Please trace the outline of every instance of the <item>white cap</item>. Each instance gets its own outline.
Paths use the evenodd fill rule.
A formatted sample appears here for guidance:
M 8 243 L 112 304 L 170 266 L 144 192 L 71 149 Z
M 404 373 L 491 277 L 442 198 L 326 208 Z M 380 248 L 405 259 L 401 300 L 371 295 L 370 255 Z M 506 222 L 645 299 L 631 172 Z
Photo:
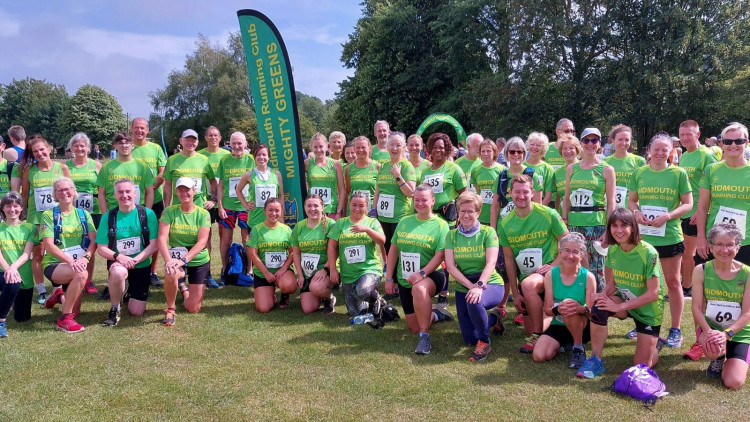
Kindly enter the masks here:
M 195 180 L 191 178 L 187 177 L 182 177 L 178 178 L 175 184 L 175 188 L 181 186 L 188 187 L 186 188 L 194 189 L 195 187 Z
M 581 135 L 581 139 L 585 138 L 588 135 L 595 134 L 600 140 L 602 136 L 598 128 L 585 128 Z
M 187 129 L 182 132 L 182 138 L 191 137 L 195 137 L 193 138 L 199 139 L 198 133 L 191 129 Z

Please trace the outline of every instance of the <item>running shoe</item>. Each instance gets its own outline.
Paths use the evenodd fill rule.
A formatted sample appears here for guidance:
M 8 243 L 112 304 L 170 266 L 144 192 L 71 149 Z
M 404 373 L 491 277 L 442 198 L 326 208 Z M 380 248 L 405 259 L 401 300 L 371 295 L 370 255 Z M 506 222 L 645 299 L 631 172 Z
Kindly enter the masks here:
M 110 311 L 109 311 L 107 319 L 104 321 L 102 325 L 106 327 L 116 326 L 119 322 L 121 318 L 121 314 L 120 309 L 113 307 L 111 307 Z
M 446 309 L 448 306 L 448 299 L 447 295 L 438 295 L 437 305 L 436 303 L 435 307 L 439 309 Z
M 85 290 L 88 295 L 94 295 L 99 294 L 99 292 L 94 283 L 92 282 L 88 282 L 85 287 Z
M 505 323 L 504 325 L 505 310 L 496 307 L 489 311 L 489 315 L 494 315 L 496 318 L 496 322 L 491 328 L 494 334 L 503 335 L 506 330 Z
M 170 327 L 175 325 L 176 310 L 173 308 L 167 308 L 165 311 L 165 317 L 162 321 L 163 326 L 165 326 Z
M 475 362 L 481 362 L 485 360 L 491 351 L 491 346 L 489 343 L 485 343 L 479 340 L 476 346 L 469 359 L 470 361 Z
M 100 300 L 108 301 L 110 298 L 110 297 L 107 285 L 105 287 L 101 293 L 100 298 Z
M 520 313 L 518 313 L 513 320 L 513 324 L 520 326 L 524 326 L 524 319 L 522 314 Z
M 666 339 L 663 337 L 659 336 L 657 340 L 656 347 L 657 351 L 660 352 L 667 343 L 667 339 Z
M 574 344 L 572 343 L 564 343 L 566 344 L 560 346 L 558 350 L 558 353 L 561 354 L 569 352 L 573 350 Z M 584 358 L 585 360 L 585 355 Z
M 45 301 L 44 306 L 46 309 L 50 309 L 54 308 L 57 303 L 61 303 L 60 299 L 63 295 L 63 291 L 62 286 L 58 286 L 53 289 L 51 293 Z
M 47 294 L 46 292 L 42 292 L 38 294 L 37 303 L 40 305 L 45 305 L 45 303 L 47 298 Z
M 209 276 L 206 281 L 206 287 L 213 289 L 217 289 L 221 287 L 219 284 L 213 277 Z
M 160 280 L 156 273 L 151 273 L 150 278 L 151 286 L 154 287 L 163 287 L 163 281 Z
M 685 299 L 692 299 L 692 287 L 686 288 L 683 287 L 682 289 L 683 291 L 683 295 Z
M 336 297 L 332 294 L 331 293 L 330 299 L 326 299 L 322 301 L 323 307 L 321 311 L 322 313 L 326 314 L 330 314 L 335 312 Z
M 697 342 L 692 345 L 688 351 L 683 354 L 683 358 L 692 360 L 697 361 L 704 357 L 705 355 L 700 344 Z
M 426 355 L 430 353 L 431 349 L 431 339 L 429 333 L 420 333 L 419 336 L 418 344 L 415 350 L 415 354 Z
M 66 314 L 58 318 L 56 326 L 57 329 L 66 333 L 75 333 L 80 332 L 85 330 L 85 327 L 75 321 L 74 316 L 71 312 L 70 314 Z
M 637 338 L 637 332 L 634 328 L 632 331 L 628 332 L 625 336 L 626 340 L 627 339 L 633 340 Z
M 387 294 L 383 296 L 386 301 L 390 301 L 392 300 L 400 297 L 400 294 L 398 293 L 394 293 L 392 294 Z
M 535 345 L 538 340 L 539 336 L 535 334 L 533 334 L 527 341 L 525 345 L 521 347 L 520 352 L 521 353 L 528 354 L 532 353 Z
M 682 343 L 682 336 L 680 328 L 670 328 L 669 334 L 666 342 L 666 346 L 673 348 L 677 348 L 681 347 Z
M 579 369 L 583 365 L 586 360 L 586 356 L 585 349 L 573 348 L 572 353 L 571 360 L 570 358 L 569 368 L 575 369 Z
M 432 311 L 438 316 L 434 323 L 444 322 L 448 322 L 453 321 L 453 316 L 447 311 L 443 309 L 439 308 L 436 308 Z
M 219 288 L 220 287 L 225 287 L 226 285 L 225 277 L 223 274 L 218 281 Z
M 707 376 L 714 379 L 720 379 L 722 374 L 725 359 L 722 357 L 718 359 L 711 360 L 709 365 L 706 371 Z
M 605 371 L 602 360 L 597 358 L 592 354 L 590 358 L 586 359 L 582 365 L 579 369 L 577 373 L 578 377 L 591 379 L 601 374 Z
M 7 337 L 8 333 L 6 325 L 6 321 L 1 321 L 0 324 L 0 338 L 4 338 Z
M 289 307 L 290 305 L 290 295 L 288 294 L 281 294 L 279 303 L 278 307 L 281 309 L 285 309 Z

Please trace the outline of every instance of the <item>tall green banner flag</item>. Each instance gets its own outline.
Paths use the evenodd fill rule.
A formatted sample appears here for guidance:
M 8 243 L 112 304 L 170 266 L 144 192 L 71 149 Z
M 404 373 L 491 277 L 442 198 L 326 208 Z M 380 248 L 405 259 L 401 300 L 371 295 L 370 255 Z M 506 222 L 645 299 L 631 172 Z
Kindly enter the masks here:
M 241 10 L 237 12 L 246 59 L 251 90 L 255 109 L 260 142 L 269 146 L 270 154 L 269 166 L 280 171 L 282 175 L 285 195 L 285 223 L 293 225 L 300 219 L 305 190 L 303 171 L 304 167 L 302 155 L 303 147 L 301 142 L 295 90 L 287 50 L 275 25 L 263 14 L 255 10 Z

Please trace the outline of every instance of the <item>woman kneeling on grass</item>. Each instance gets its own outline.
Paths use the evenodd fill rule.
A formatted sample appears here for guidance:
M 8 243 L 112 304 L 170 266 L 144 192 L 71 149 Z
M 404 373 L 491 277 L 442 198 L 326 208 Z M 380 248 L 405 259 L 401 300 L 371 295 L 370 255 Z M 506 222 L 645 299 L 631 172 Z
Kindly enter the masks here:
M 96 248 L 96 230 L 91 216 L 87 211 L 73 207 L 77 194 L 74 183 L 69 177 L 59 177 L 53 183 L 53 198 L 60 204 L 42 213 L 40 237 L 46 252 L 42 261 L 44 274 L 52 283 L 55 288 L 46 301 L 45 308 L 52 309 L 58 302 L 62 302 L 62 315 L 57 321 L 57 329 L 69 333 L 81 332 L 85 328 L 73 319 L 80 313 L 81 294 L 88 279 L 87 265 Z
M 304 207 L 307 218 L 297 223 L 293 229 L 290 242 L 292 246 L 294 264 L 297 274 L 297 282 L 301 292 L 300 299 L 302 310 L 307 314 L 317 311 L 323 302 L 322 312 L 328 314 L 333 313 L 336 299 L 330 290 L 333 286 L 330 280 L 329 271 L 326 265 L 328 260 L 327 251 L 328 234 L 336 222 L 323 214 L 324 206 L 323 200 L 319 195 L 311 194 L 304 200 Z
M 254 280 L 254 300 L 256 310 L 261 313 L 266 313 L 273 309 L 276 297 L 275 290 L 278 285 L 281 292 L 279 308 L 284 309 L 289 307 L 291 294 L 297 290 L 297 279 L 293 271 L 289 270 L 292 263 L 291 229 L 283 223 L 283 207 L 281 201 L 277 198 L 269 198 L 264 205 L 265 221 L 253 227 L 247 243 L 247 253 L 253 264 Z
M 605 275 L 606 285 L 602 292 L 593 295 L 593 307 L 591 311 L 591 339 L 592 355 L 586 360 L 577 373 L 579 377 L 592 378 L 604 372 L 602 360 L 602 351 L 608 335 L 608 318 L 613 316 L 619 319 L 634 318 L 637 333 L 634 364 L 644 363 L 651 367 L 655 366 L 658 361 L 658 353 L 664 342 L 659 336 L 664 308 L 663 298 L 665 287 L 657 251 L 654 247 L 642 240 L 634 214 L 629 209 L 617 208 L 608 217 L 606 229 L 606 241 L 609 247 L 605 262 Z
M 167 305 L 163 325 L 172 327 L 175 323 L 177 288 L 182 292 L 185 310 L 189 313 L 197 313 L 201 309 L 204 290 L 210 270 L 210 257 L 206 248 L 211 224 L 209 212 L 202 207 L 197 207 L 193 201 L 196 186 L 194 178 L 182 177 L 175 182 L 179 204 L 171 205 L 164 210 L 159 223 L 158 245 L 160 253 L 165 262 L 164 292 Z M 184 281 L 187 276 L 189 287 Z
M 481 197 L 473 192 L 463 192 L 456 201 L 458 212 L 458 227 L 450 231 L 446 239 L 445 250 L 445 259 L 447 271 L 459 282 L 456 288 L 456 311 L 463 340 L 467 345 L 476 346 L 469 359 L 474 362 L 483 361 L 491 351 L 489 333 L 489 327 L 496 323 L 496 315 L 488 316 L 486 310 L 494 308 L 503 299 L 505 287 L 503 279 L 495 268 L 499 249 L 499 241 L 495 230 L 489 226 L 480 224 L 478 219 L 482 205 Z
M 747 289 L 750 284 L 750 267 L 734 259 L 738 253 L 743 237 L 741 232 L 734 224 L 720 223 L 709 230 L 708 240 L 714 259 L 696 267 L 693 274 L 692 312 L 698 326 L 696 336 L 706 356 L 712 360 L 707 370 L 707 376 L 714 378 L 722 378 L 726 387 L 735 390 L 740 388 L 745 384 L 750 358 L 750 294 Z
M 0 338 L 7 337 L 6 318 L 11 307 L 14 306 L 14 313 L 16 321 L 24 321 L 30 319 L 31 311 L 32 292 L 34 285 L 29 258 L 36 240 L 36 229 L 32 224 L 20 221 L 20 217 L 23 210 L 23 200 L 20 194 L 13 192 L 9 192 L 0 201 L 0 215 L 4 221 L 0 225 L 0 241 L 3 245 L 0 257 L 0 312 Z M 18 295 L 21 290 L 25 291 L 23 295 Z
M 579 369 L 586 358 L 584 344 L 590 340 L 589 322 L 588 318 L 590 311 L 587 305 L 592 303 L 592 297 L 596 292 L 596 280 L 593 274 L 580 264 L 587 251 L 585 236 L 573 231 L 562 237 L 558 246 L 560 265 L 551 269 L 544 277 L 544 313 L 553 317 L 549 327 L 540 337 L 533 350 L 533 358 L 535 362 L 543 362 L 553 359 L 561 347 L 572 343 L 573 347 L 569 368 Z

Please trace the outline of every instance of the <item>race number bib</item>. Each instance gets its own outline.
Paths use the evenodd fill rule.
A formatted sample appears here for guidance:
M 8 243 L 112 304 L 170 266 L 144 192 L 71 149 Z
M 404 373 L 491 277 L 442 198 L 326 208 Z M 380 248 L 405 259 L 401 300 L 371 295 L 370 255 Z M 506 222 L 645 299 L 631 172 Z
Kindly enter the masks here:
M 400 259 L 402 274 L 402 279 L 407 279 L 413 274 L 418 272 L 420 268 L 420 254 L 418 253 L 400 252 Z
M 195 190 L 196 195 L 197 193 L 202 193 L 202 189 L 203 179 L 202 178 L 192 178 L 194 182 Z
M 312 277 L 312 276 L 317 268 L 320 258 L 320 254 L 301 253 L 301 263 L 303 272 L 307 278 Z
M 593 197 L 593 191 L 586 189 L 579 188 L 572 192 L 570 196 L 570 200 L 573 207 L 590 207 L 594 206 Z M 576 211 L 579 212 L 593 212 L 591 211 Z
M 93 213 L 94 202 L 94 198 L 92 193 L 79 193 L 77 198 L 75 202 L 75 207 L 83 209 L 89 212 L 89 213 Z
M 85 253 L 85 250 L 79 245 L 75 246 L 74 246 L 62 249 L 63 252 L 67 255 L 74 259 L 77 259 L 82 258 Z
M 255 185 L 255 206 L 258 208 L 264 208 L 266 201 L 270 198 L 276 198 L 276 185 L 266 184 L 264 185 Z
M 189 250 L 185 247 L 174 247 L 169 250 L 169 254 L 171 259 L 177 259 L 181 260 L 186 258 L 188 251 Z
M 395 199 L 395 195 L 381 193 L 379 196 L 377 207 L 378 216 L 389 218 L 394 218 Z
M 745 239 L 746 227 L 746 223 L 747 211 L 723 206 L 720 206 L 714 222 L 714 224 L 721 223 L 729 223 L 735 225 L 739 229 L 742 234 L 742 238 Z
M 431 174 L 424 177 L 424 182 L 430 186 L 431 186 L 434 194 L 443 193 L 443 183 L 444 173 L 438 173 L 436 174 Z
M 665 207 L 642 205 L 641 208 L 641 212 L 647 221 L 651 221 L 658 217 L 663 215 L 667 213 L 668 209 Z M 639 225 L 640 233 L 643 235 L 648 235 L 660 237 L 664 237 L 665 235 L 666 223 L 660 227 L 655 227 L 649 226 Z
M 515 209 L 515 205 L 513 201 L 509 201 L 507 205 L 501 210 L 500 214 L 500 218 L 504 218 L 506 216 L 512 211 Z
M 360 263 L 365 262 L 365 245 L 356 245 L 354 246 L 350 246 L 346 247 L 344 251 L 346 262 L 350 264 Z
M 564 324 L 564 317 L 561 315 L 555 315 L 554 318 L 554 320 Z M 556 302 L 553 304 L 553 308 L 559 306 L 560 302 Z
M 49 187 L 34 188 L 34 192 L 36 207 L 36 212 L 42 212 L 52 208 L 58 205 L 53 196 L 53 187 L 49 186 Z
M 541 267 L 542 263 L 542 248 L 527 248 L 520 251 L 515 259 L 519 269 L 522 274 L 525 275 L 531 274 Z
M 322 198 L 324 205 L 330 205 L 331 203 L 331 188 L 325 187 L 312 187 L 311 190 L 311 194 L 314 194 L 319 196 Z
M 139 185 L 134 185 L 135 192 L 134 203 L 136 204 L 140 204 L 141 202 L 141 190 Z
M 372 205 L 371 200 L 370 192 L 367 190 L 356 190 L 352 192 L 355 193 L 359 193 L 359 194 L 364 196 L 366 199 L 369 208 Z
M 265 266 L 269 269 L 273 269 L 280 268 L 287 258 L 287 254 L 286 250 L 281 252 L 265 252 Z
M 741 313 L 741 307 L 740 303 L 734 302 L 713 300 L 709 300 L 707 303 L 706 311 L 705 315 L 708 320 L 712 321 L 721 327 L 725 329 L 732 325 L 734 323 Z
M 233 177 L 229 179 L 229 189 L 228 193 L 230 198 L 237 198 L 236 188 L 240 181 L 242 177 Z M 242 191 L 243 197 L 247 198 L 249 194 L 249 185 L 246 184 Z
M 481 189 L 480 194 L 483 204 L 492 204 L 494 192 L 490 189 Z
M 117 240 L 116 245 L 119 253 L 125 255 L 132 255 L 137 254 L 141 252 L 141 239 L 138 235 L 134 237 L 131 237 Z
M 616 186 L 616 190 L 615 203 L 617 208 L 627 208 L 628 195 L 628 191 L 627 187 L 620 186 Z
M 619 291 L 620 297 L 624 300 L 622 301 L 627 301 L 635 299 L 637 296 L 630 291 L 629 289 L 624 289 L 622 287 Z

